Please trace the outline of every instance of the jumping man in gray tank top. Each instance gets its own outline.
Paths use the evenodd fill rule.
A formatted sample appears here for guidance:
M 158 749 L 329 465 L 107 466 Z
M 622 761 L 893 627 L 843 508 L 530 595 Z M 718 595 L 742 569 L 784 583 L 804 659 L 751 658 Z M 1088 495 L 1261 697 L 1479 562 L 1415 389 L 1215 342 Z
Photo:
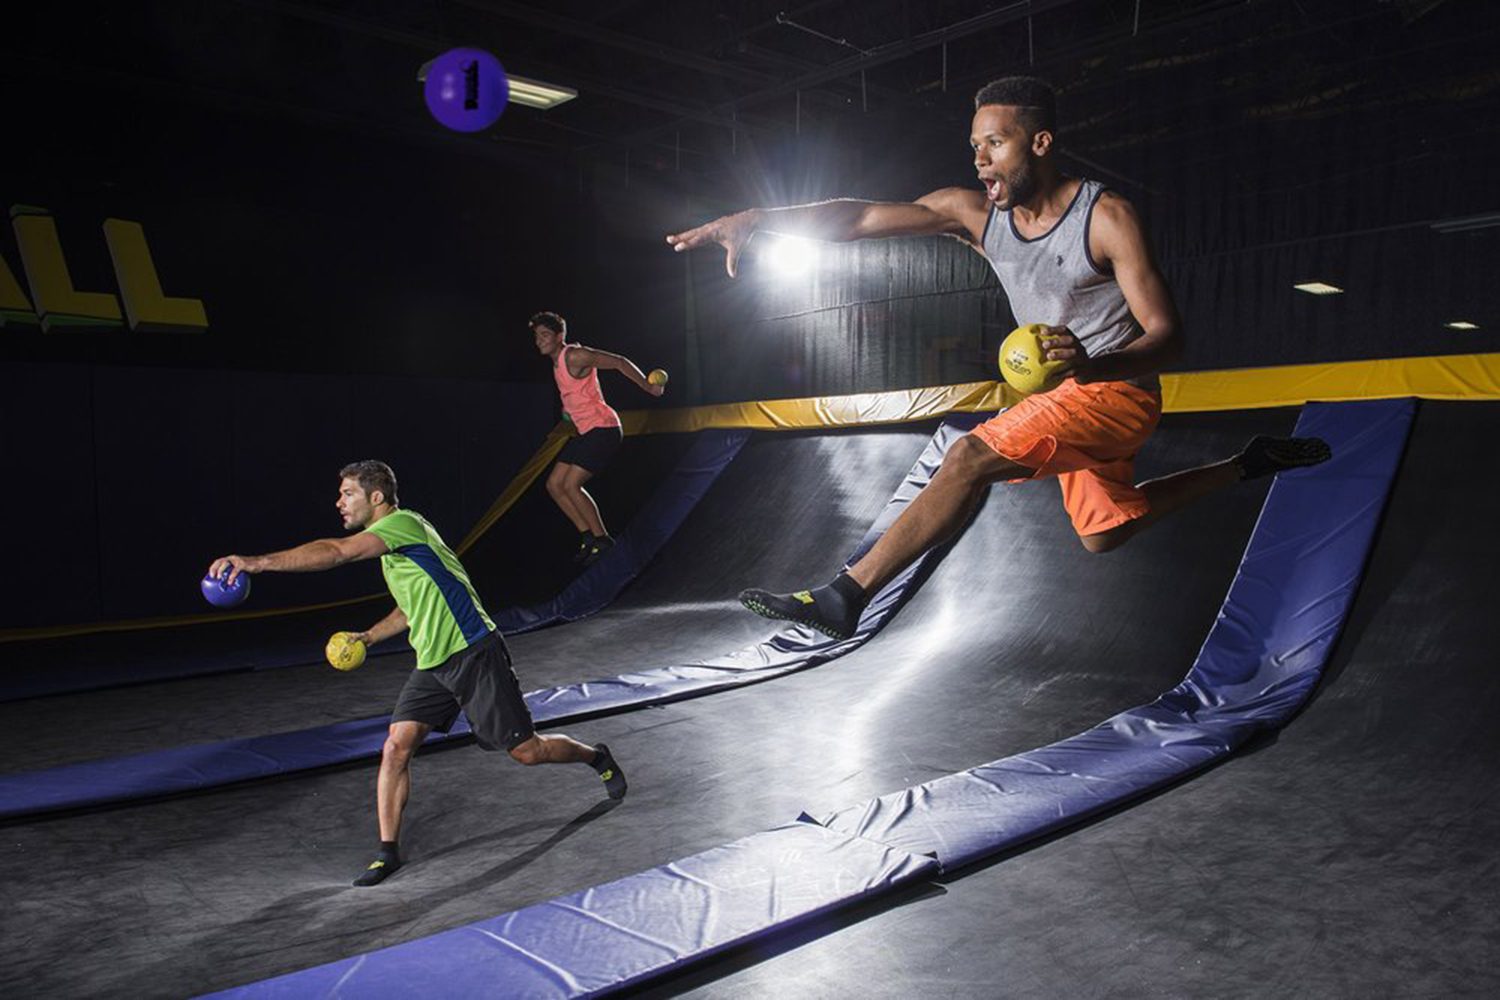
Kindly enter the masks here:
M 1075 530 L 1088 552 L 1107 553 L 1170 512 L 1240 481 L 1326 461 L 1331 452 L 1321 439 L 1256 436 L 1240 453 L 1219 462 L 1139 484 L 1133 482 L 1133 458 L 1159 421 L 1161 402 L 1157 373 L 1183 353 L 1181 322 L 1132 205 L 1097 182 L 1062 175 L 1055 161 L 1055 97 L 1049 85 L 1033 77 L 1010 77 L 991 82 L 977 93 L 969 143 L 981 190 L 945 187 L 908 204 L 843 199 L 787 208 L 746 210 L 666 238 L 678 252 L 716 243 L 725 248 L 728 274 L 734 278 L 740 252 L 757 230 L 831 241 L 923 235 L 958 237 L 985 255 L 1000 280 L 1018 323 L 1047 325 L 1042 343 L 1049 360 L 1065 362 L 1067 377 L 1056 389 L 1028 397 L 954 443 L 932 480 L 870 551 L 823 586 L 782 595 L 752 588 L 741 593 L 741 603 L 765 617 L 797 621 L 836 638 L 851 636 L 870 597 L 927 549 L 949 538 L 967 519 L 987 487 L 996 482 L 1057 477 Z

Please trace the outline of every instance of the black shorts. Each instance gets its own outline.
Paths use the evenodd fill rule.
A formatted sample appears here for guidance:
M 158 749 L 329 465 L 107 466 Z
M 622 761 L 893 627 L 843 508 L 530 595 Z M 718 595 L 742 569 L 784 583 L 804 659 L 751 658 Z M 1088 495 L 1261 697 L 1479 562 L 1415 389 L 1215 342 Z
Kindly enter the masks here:
M 434 668 L 413 670 L 402 690 L 392 714 L 392 722 L 415 721 L 441 732 L 448 732 L 462 707 L 480 747 L 487 750 L 512 749 L 535 734 L 532 719 L 513 671 L 508 648 L 498 630 Z
M 579 466 L 596 475 L 607 467 L 621 447 L 623 432 L 619 426 L 596 428 L 582 435 L 571 438 L 560 451 L 557 461 Z

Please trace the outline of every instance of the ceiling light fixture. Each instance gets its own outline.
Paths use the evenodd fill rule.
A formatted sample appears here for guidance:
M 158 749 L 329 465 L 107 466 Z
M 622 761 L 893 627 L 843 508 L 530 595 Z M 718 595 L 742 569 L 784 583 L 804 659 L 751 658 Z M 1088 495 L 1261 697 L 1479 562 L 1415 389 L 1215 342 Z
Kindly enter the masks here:
M 1318 281 L 1294 284 L 1295 289 L 1314 295 L 1327 295 L 1342 294 L 1344 289 Z
M 578 97 L 578 91 L 569 87 L 538 81 L 515 75 L 508 75 L 509 89 L 509 98 L 512 102 L 526 106 L 546 110 Z
M 1443 326 L 1450 329 L 1467 331 L 1480 329 L 1478 325 L 1468 321 L 1461 320 L 1444 323 Z
M 546 110 L 576 98 L 579 94 L 576 89 L 507 73 L 508 89 L 508 100 L 513 103 L 529 107 Z M 417 80 L 420 84 L 425 82 L 433 60 L 429 60 L 418 69 Z

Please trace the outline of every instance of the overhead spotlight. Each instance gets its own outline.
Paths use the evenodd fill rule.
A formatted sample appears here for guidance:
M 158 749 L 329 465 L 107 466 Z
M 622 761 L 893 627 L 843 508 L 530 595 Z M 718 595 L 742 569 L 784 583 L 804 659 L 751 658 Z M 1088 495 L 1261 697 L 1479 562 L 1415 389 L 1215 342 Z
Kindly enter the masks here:
M 1468 321 L 1462 320 L 1448 322 L 1443 324 L 1444 327 L 1449 329 L 1466 331 L 1479 329 L 1478 325 Z
M 1342 294 L 1344 289 L 1320 281 L 1314 281 L 1296 284 L 1293 288 L 1307 293 L 1320 296 Z
M 796 276 L 810 271 L 816 264 L 818 256 L 817 244 L 813 241 L 797 237 L 777 236 L 764 252 L 766 262 L 773 272 L 784 277 Z
M 545 110 L 574 99 L 578 96 L 578 91 L 573 88 L 544 82 L 512 74 L 506 74 L 509 102 L 534 108 Z M 418 68 L 417 81 L 424 84 L 435 60 L 430 60 Z
M 546 83 L 511 74 L 508 78 L 510 100 L 515 103 L 545 110 L 578 97 L 578 90 L 557 84 Z

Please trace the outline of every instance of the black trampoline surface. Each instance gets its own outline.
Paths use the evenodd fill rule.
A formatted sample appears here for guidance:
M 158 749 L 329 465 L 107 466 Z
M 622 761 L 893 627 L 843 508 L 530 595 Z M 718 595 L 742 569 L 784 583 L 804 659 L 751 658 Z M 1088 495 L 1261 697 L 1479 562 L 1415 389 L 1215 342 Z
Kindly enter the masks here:
M 764 684 L 567 726 L 579 739 L 609 742 L 632 781 L 629 798 L 611 808 L 584 767 L 525 768 L 466 744 L 419 755 L 402 844 L 409 866 L 376 890 L 348 886 L 374 848 L 373 762 L 166 800 L 5 825 L 8 895 L 0 985 L 7 996 L 183 996 L 264 978 L 464 924 L 677 859 L 809 813 L 817 814 L 1064 737 L 1153 697 L 1185 674 L 1219 607 L 1257 514 L 1266 485 L 1246 484 L 1165 521 L 1114 554 L 1091 557 L 1072 538 L 1053 483 L 998 487 L 929 580 L 879 637 L 845 658 Z M 1476 443 L 1493 437 L 1500 409 L 1484 404 L 1424 404 L 1364 586 L 1324 688 L 1287 730 L 1188 782 L 1023 850 L 682 973 L 648 991 L 659 996 L 1448 996 L 1498 991 L 1494 784 L 1497 621 L 1485 583 L 1497 548 L 1467 514 L 1492 507 L 1500 473 L 1471 465 Z M 590 619 L 513 639 L 517 668 L 526 689 L 726 652 L 774 631 L 733 603 L 741 586 L 803 587 L 830 576 L 885 502 L 927 439 L 926 430 L 755 436 L 644 575 L 612 608 Z M 5 770 L 384 713 L 404 675 L 404 657 L 386 657 L 351 675 L 299 668 L 155 684 L 0 705 L 13 739 Z M 1227 456 L 1253 431 L 1286 431 L 1293 411 L 1169 416 L 1137 465 L 1143 477 Z

